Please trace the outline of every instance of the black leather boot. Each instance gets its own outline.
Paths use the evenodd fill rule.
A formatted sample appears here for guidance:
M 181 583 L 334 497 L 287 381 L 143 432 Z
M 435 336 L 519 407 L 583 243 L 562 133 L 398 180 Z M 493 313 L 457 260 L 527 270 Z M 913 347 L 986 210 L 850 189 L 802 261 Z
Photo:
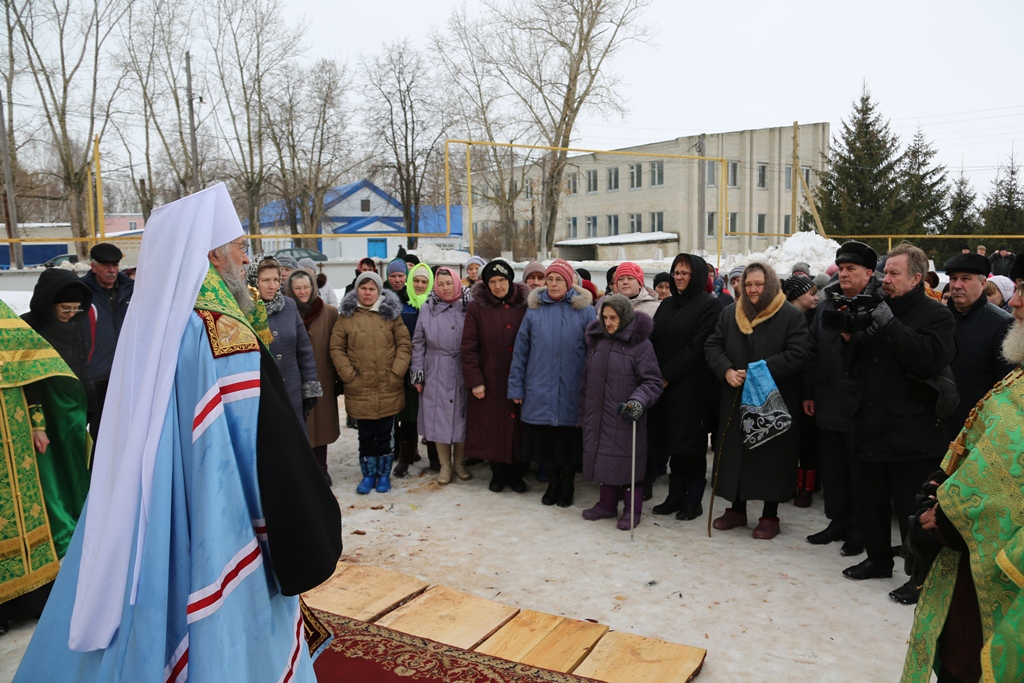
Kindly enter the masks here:
M 558 494 L 557 505 L 564 508 L 571 506 L 574 498 L 574 482 L 576 471 L 575 465 L 562 468 L 559 476 L 561 480 Z
M 548 472 L 548 485 L 546 490 L 542 497 L 542 504 L 549 506 L 554 505 L 558 499 L 561 486 L 561 474 L 559 469 L 551 466 Z

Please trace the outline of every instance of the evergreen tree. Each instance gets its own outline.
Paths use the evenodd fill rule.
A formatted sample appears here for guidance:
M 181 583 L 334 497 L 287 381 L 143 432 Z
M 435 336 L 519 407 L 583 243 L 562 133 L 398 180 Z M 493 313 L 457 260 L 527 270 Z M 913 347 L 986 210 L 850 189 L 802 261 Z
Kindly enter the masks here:
M 994 181 L 992 191 L 986 196 L 986 203 L 981 213 L 984 223 L 984 231 L 989 234 L 1018 235 L 1024 234 L 1024 189 L 1021 184 L 1020 165 L 1017 161 L 1015 154 L 1011 153 L 1007 164 L 1001 164 Z M 1019 253 L 1024 246 L 1024 240 L 1011 240 L 1007 245 L 1014 253 Z M 992 245 L 996 248 L 1002 245 Z
M 945 166 L 933 165 L 932 159 L 938 153 L 925 138 L 922 131 L 919 127 L 913 139 L 903 155 L 899 166 L 903 220 L 899 232 L 910 234 L 937 234 L 947 225 L 948 187 Z
M 982 230 L 982 224 L 977 204 L 977 195 L 965 173 L 961 170 L 953 182 L 949 195 L 947 220 L 945 226 L 939 231 L 941 234 L 965 236 L 979 234 Z M 955 255 L 960 253 L 961 247 L 967 240 L 941 240 L 934 253 L 936 265 Z
M 868 89 L 866 83 L 849 119 L 842 122 L 841 138 L 834 139 L 821 180 L 816 190 L 816 202 L 826 231 L 841 235 L 865 235 L 895 233 L 902 227 L 904 215 L 900 178 L 901 155 L 899 151 L 900 141 L 880 115 Z M 884 251 L 887 243 L 877 240 L 871 245 Z

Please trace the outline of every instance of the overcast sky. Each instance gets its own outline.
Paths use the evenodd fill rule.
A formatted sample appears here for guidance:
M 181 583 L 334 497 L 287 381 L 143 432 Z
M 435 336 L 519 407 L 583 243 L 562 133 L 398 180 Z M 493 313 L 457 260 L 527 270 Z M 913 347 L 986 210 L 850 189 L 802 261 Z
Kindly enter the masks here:
M 576 146 L 607 150 L 686 135 L 828 121 L 835 136 L 865 81 L 896 134 L 908 141 L 919 124 L 953 176 L 963 165 L 981 196 L 988 192 L 998 164 L 1006 162 L 1016 140 L 1019 160 L 1024 143 L 1024 1 L 1002 0 L 976 3 L 908 0 L 709 2 L 655 0 L 643 19 L 654 28 L 650 44 L 633 44 L 623 51 L 611 67 L 624 78 L 621 93 L 628 112 L 623 120 L 588 119 L 577 125 Z M 357 67 L 358 57 L 379 51 L 383 43 L 406 36 L 422 47 L 430 27 L 443 25 L 454 3 L 449 0 L 376 0 L 364 3 L 286 0 L 288 11 L 309 21 L 310 57 L 330 56 Z

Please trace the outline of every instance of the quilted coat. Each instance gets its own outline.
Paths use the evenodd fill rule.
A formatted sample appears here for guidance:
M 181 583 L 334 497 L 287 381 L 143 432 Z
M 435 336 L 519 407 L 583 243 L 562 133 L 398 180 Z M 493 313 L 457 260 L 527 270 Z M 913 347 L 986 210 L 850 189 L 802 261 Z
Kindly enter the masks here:
M 419 398 L 417 431 L 429 441 L 442 444 L 453 444 L 465 441 L 466 427 L 466 390 L 464 384 L 460 356 L 461 344 L 468 303 L 468 292 L 464 291 L 463 297 L 451 303 L 445 302 L 432 293 L 420 309 L 413 337 L 411 373 L 413 384 L 423 382 L 423 391 Z

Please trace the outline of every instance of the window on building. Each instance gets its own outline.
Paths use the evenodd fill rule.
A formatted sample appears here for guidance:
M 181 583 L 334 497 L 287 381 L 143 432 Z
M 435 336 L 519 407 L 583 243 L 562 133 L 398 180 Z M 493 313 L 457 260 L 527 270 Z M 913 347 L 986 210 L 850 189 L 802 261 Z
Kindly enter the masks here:
M 137 228 L 137 222 L 135 221 L 129 221 L 129 230 L 136 230 Z
M 706 184 L 709 186 L 715 186 L 717 183 L 717 162 L 713 161 L 706 161 Z
M 714 237 L 715 235 L 716 212 L 707 212 L 706 219 L 706 235 L 709 237 Z
M 510 192 L 509 197 L 513 199 L 518 199 L 519 188 L 517 183 L 514 179 L 510 181 Z
M 729 223 L 728 232 L 734 234 L 738 231 L 738 212 L 729 212 Z
M 650 215 L 651 232 L 660 232 L 664 231 L 664 212 L 651 212 Z
M 637 189 L 642 187 L 643 168 L 641 163 L 629 164 L 630 186 L 631 189 Z
M 607 191 L 615 191 L 619 189 L 619 168 L 616 166 L 607 168 Z
M 566 173 L 566 190 L 567 194 L 574 195 L 578 193 L 578 174 L 574 172 Z
M 629 227 L 631 233 L 638 233 L 642 232 L 642 214 L 638 213 L 630 213 L 629 216 Z
M 598 190 L 598 170 L 586 170 L 586 189 L 587 193 L 596 193 Z
M 767 189 L 767 180 L 768 166 L 764 163 L 759 163 L 757 166 L 757 189 Z
M 619 217 L 616 213 L 616 215 L 607 215 L 608 236 L 613 236 L 619 234 Z
M 784 168 L 784 189 L 788 191 L 792 191 L 793 174 L 791 165 L 786 165 Z
M 587 216 L 585 220 L 586 220 L 586 237 L 597 237 L 597 216 Z
M 568 217 L 567 220 L 567 233 L 569 238 L 577 238 L 577 217 Z
M 783 232 L 788 235 L 791 231 L 791 216 L 785 214 L 783 224 Z
M 360 209 L 362 213 L 367 213 L 371 211 L 371 204 L 370 199 L 360 199 Z
M 664 162 L 660 160 L 650 162 L 650 185 L 653 187 L 664 186 Z
M 532 180 L 528 178 L 524 179 L 523 186 L 523 194 L 525 199 L 532 199 L 533 197 Z
M 806 185 L 809 189 L 811 185 L 811 167 L 802 167 L 804 175 L 804 180 Z
M 757 233 L 762 234 L 766 233 L 767 218 L 767 214 L 759 213 L 757 216 Z
M 738 162 L 732 161 L 734 162 L 728 162 L 728 187 L 738 187 Z

